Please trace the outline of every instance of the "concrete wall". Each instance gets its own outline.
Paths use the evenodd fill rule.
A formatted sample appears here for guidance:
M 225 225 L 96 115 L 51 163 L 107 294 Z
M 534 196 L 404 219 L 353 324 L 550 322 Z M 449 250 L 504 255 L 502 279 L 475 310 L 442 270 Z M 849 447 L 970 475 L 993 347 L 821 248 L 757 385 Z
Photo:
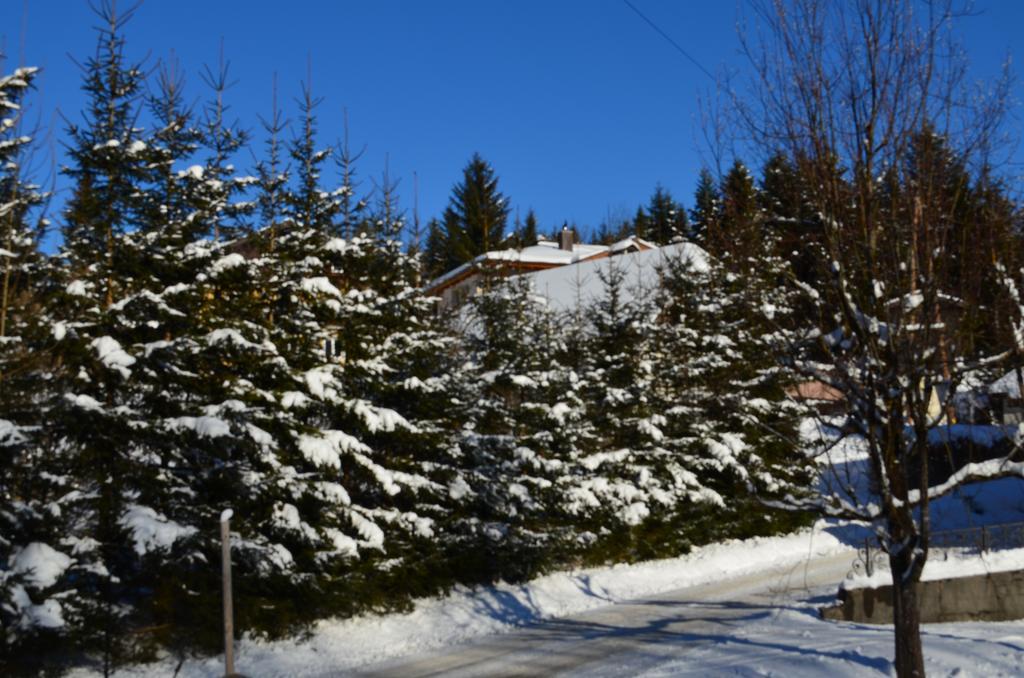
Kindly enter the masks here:
M 965 621 L 1003 621 L 1024 619 L 1024 571 L 1012 571 L 950 579 L 921 582 L 917 583 L 922 623 Z M 871 589 L 839 590 L 839 604 L 821 609 L 822 618 L 874 624 L 893 624 L 892 586 Z

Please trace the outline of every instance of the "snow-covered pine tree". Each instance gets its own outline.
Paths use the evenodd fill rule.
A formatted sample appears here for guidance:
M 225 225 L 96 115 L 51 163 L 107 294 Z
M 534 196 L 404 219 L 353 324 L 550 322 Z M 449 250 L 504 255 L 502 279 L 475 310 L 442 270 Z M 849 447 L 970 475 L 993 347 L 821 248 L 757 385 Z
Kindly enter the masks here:
M 689 225 L 686 211 L 681 204 L 677 203 L 669 191 L 658 183 L 649 201 L 646 212 L 647 216 L 646 237 L 662 245 L 684 238 L 689 235 Z
M 653 381 L 650 395 L 656 410 L 663 414 L 661 445 L 672 453 L 669 463 L 678 484 L 677 504 L 665 514 L 666 540 L 684 546 L 769 533 L 794 526 L 802 517 L 772 511 L 758 504 L 757 490 L 763 489 L 766 464 L 777 464 L 784 451 L 778 436 L 793 435 L 800 409 L 786 397 L 787 374 L 775 360 L 791 333 L 790 296 L 779 285 L 785 265 L 766 251 L 756 263 L 763 269 L 740 278 L 721 262 L 694 247 L 685 247 L 666 256 L 660 263 L 656 302 L 660 315 L 652 340 Z M 794 467 L 793 480 L 801 476 Z
M 531 288 L 528 276 L 502 278 L 499 272 L 490 272 L 483 291 L 471 300 L 465 319 L 464 346 L 465 365 L 460 371 L 462 432 L 459 440 L 466 498 L 456 509 L 453 526 L 462 543 L 462 553 L 454 565 L 462 577 L 482 581 L 526 578 L 570 557 L 592 541 L 592 536 L 575 527 L 577 518 L 591 514 L 595 507 L 581 500 L 577 491 L 581 479 L 576 461 L 588 444 L 589 430 L 580 382 L 560 320 Z
M 709 244 L 718 237 L 719 225 L 721 219 L 722 201 L 718 186 L 710 170 L 705 167 L 699 173 L 698 185 L 695 191 L 693 207 L 690 213 L 691 236 L 694 241 L 706 249 L 710 248 Z
M 752 175 L 744 163 L 737 158 L 722 180 L 720 188 L 721 208 L 717 231 L 708 239 L 707 246 L 709 252 L 716 257 L 726 256 L 743 269 L 746 265 L 747 260 L 758 258 L 763 250 L 762 234 L 763 226 L 763 218 L 758 191 Z
M 129 352 L 138 319 L 122 313 L 121 304 L 145 290 L 146 280 L 140 275 L 144 240 L 134 235 L 147 208 L 140 188 L 151 172 L 148 146 L 137 123 L 143 87 L 142 66 L 127 59 L 122 31 L 132 12 L 119 13 L 111 2 L 97 6 L 100 23 L 96 54 L 82 64 L 87 102 L 83 123 L 68 126 L 70 164 L 63 171 L 75 184 L 64 214 L 63 241 L 60 257 L 65 269 L 51 278 L 56 287 L 48 312 L 54 321 L 55 346 L 54 394 L 47 408 L 49 423 L 44 431 L 51 453 L 61 455 L 72 480 L 68 488 L 70 505 L 64 509 L 69 531 L 62 544 L 73 561 L 65 576 L 75 584 L 63 603 L 76 644 L 100 655 L 105 674 L 148 639 L 126 634 L 139 594 L 139 567 L 130 527 L 125 521 L 143 488 L 153 488 L 158 471 L 144 446 L 134 442 L 145 439 L 151 426 L 130 383 L 136 358 Z
M 359 184 L 356 166 L 365 149 L 353 152 L 349 138 L 349 129 L 347 108 L 343 113 L 344 136 L 338 143 L 336 156 L 338 168 L 341 173 L 341 184 L 347 189 L 338 196 L 339 212 L 334 233 L 342 238 L 350 239 L 365 229 L 368 201 L 366 197 L 359 194 Z
M 260 363 L 240 370 L 248 383 L 235 379 L 239 389 L 264 397 L 267 421 L 254 425 L 267 434 L 264 458 L 261 476 L 276 481 L 244 504 L 249 517 L 238 525 L 245 545 L 262 544 L 275 551 L 247 549 L 239 579 L 250 600 L 247 627 L 276 634 L 296 623 L 333 613 L 351 613 L 362 608 L 403 602 L 410 583 L 402 580 L 404 545 L 417 541 L 421 545 L 433 536 L 433 520 L 415 510 L 422 491 L 438 490 L 405 455 L 406 451 L 433 452 L 418 436 L 424 429 L 398 409 L 409 408 L 408 392 L 420 395 L 432 385 L 432 371 L 401 365 L 406 339 L 394 326 L 397 322 L 421 355 L 444 355 L 443 347 L 432 346 L 416 332 L 426 310 L 421 302 L 397 304 L 394 297 L 411 294 L 412 261 L 404 261 L 394 224 L 382 222 L 373 234 L 359 233 L 349 240 L 336 237 L 339 198 L 353 190 L 350 185 L 324 191 L 321 172 L 332 152 L 317 147 L 315 99 L 307 88 L 300 103 L 303 123 L 289 149 L 296 178 L 282 191 L 282 207 L 273 249 L 248 260 L 236 251 L 219 260 L 219 275 L 239 276 L 229 289 L 242 291 L 249 276 L 260 275 L 261 294 L 247 293 L 259 324 L 233 326 L 251 353 L 261 353 Z M 256 399 L 245 398 L 237 416 L 257 408 Z M 248 468 L 229 475 L 247 484 Z M 231 305 L 217 302 L 218 313 L 228 313 Z M 394 442 L 404 436 L 412 440 L 403 447 Z M 381 403 L 390 398 L 398 410 Z
M 153 630 L 135 637 L 167 647 L 213 646 L 218 622 L 215 600 L 218 539 L 215 521 L 225 502 L 221 494 L 225 469 L 235 469 L 238 458 L 263 454 L 263 440 L 249 428 L 262 411 L 251 417 L 224 414 L 240 408 L 232 379 L 234 365 L 218 341 L 233 328 L 259 318 L 249 298 L 253 286 L 250 279 L 239 282 L 240 295 L 224 289 L 217 275 L 232 265 L 218 265 L 225 252 L 215 240 L 229 214 L 238 213 L 237 196 L 245 181 L 235 179 L 225 161 L 225 141 L 210 133 L 210 119 L 199 122 L 184 103 L 184 79 L 173 62 L 159 70 L 157 91 L 147 101 L 155 128 L 143 150 L 151 172 L 136 193 L 143 206 L 134 230 L 121 237 L 121 248 L 137 253 L 139 287 L 110 307 L 121 328 L 117 340 L 132 357 L 131 377 L 125 386 L 143 423 L 134 427 L 135 435 L 119 441 L 146 475 L 134 477 L 120 523 L 126 528 L 137 563 L 137 586 L 147 592 L 131 601 L 134 623 Z M 218 302 L 225 299 L 233 306 L 226 312 Z M 227 435 L 237 436 L 233 445 L 224 444 Z M 230 140 L 239 136 L 218 128 Z
M 196 126 L 183 102 L 183 81 L 171 65 L 161 71 L 158 92 L 147 102 L 156 128 L 147 138 L 137 126 L 143 91 L 141 66 L 126 62 L 122 30 L 131 13 L 119 14 L 112 3 L 97 9 L 104 23 L 96 56 L 84 65 L 90 103 L 84 125 L 70 127 L 72 165 L 64 171 L 77 182 L 64 217 L 63 270 L 52 277 L 58 288 L 49 310 L 57 322 L 55 394 L 50 405 L 51 423 L 44 429 L 51 449 L 64 455 L 78 491 L 66 512 L 75 591 L 65 599 L 75 643 L 100 656 L 106 673 L 124 659 L 148 656 L 183 628 L 213 628 L 213 606 L 195 603 L 204 591 L 215 590 L 215 579 L 217 493 L 209 490 L 232 465 L 232 448 L 219 439 L 232 432 L 255 457 L 264 450 L 259 434 L 220 415 L 235 407 L 231 380 L 224 377 L 233 364 L 217 353 L 221 329 L 237 325 L 245 304 L 236 304 L 231 313 L 217 312 L 209 271 L 217 266 L 216 247 L 206 236 L 217 231 L 241 183 L 227 178 L 228 168 L 219 166 L 223 144 L 210 150 L 215 161 L 183 167 L 207 144 L 222 143 Z M 239 297 L 245 299 L 254 287 L 246 280 Z
M 599 271 L 603 292 L 586 312 L 590 321 L 590 331 L 586 345 L 583 372 L 584 400 L 588 405 L 588 417 L 595 428 L 597 442 L 579 462 L 590 476 L 580 489 L 579 501 L 598 509 L 597 522 L 592 529 L 602 538 L 591 557 L 605 560 L 640 559 L 661 553 L 658 534 L 646 532 L 646 525 L 674 502 L 679 483 L 666 461 L 671 453 L 662 446 L 664 417 L 650 397 L 650 390 L 656 375 L 651 357 L 651 344 L 657 320 L 657 310 L 653 303 L 652 290 L 640 281 L 630 280 L 628 265 L 611 258 Z
M 798 279 L 807 283 L 813 283 L 822 258 L 821 235 L 822 225 L 810 205 L 807 184 L 794 165 L 783 153 L 776 152 L 770 156 L 763 169 L 759 195 L 764 221 L 764 232 L 776 247 L 775 254 L 789 263 Z
M 241 220 L 252 210 L 252 204 L 234 199 L 238 192 L 256 182 L 256 178 L 238 176 L 232 163 L 233 157 L 249 143 L 249 133 L 236 122 L 226 119 L 230 109 L 225 97 L 230 86 L 229 63 L 224 60 L 222 46 L 216 70 L 206 65 L 202 78 L 212 94 L 205 106 L 199 128 L 207 156 L 201 166 L 201 173 L 193 168 L 192 173 L 196 183 L 195 190 L 200 201 L 199 206 L 202 213 L 210 215 L 209 225 L 212 229 L 211 237 L 216 241 L 244 233 L 245 229 L 240 227 Z
M 219 619 L 216 603 L 216 523 L 221 510 L 232 507 L 236 574 L 236 621 L 239 629 L 274 635 L 328 612 L 319 591 L 325 562 L 347 552 L 351 542 L 338 531 L 337 507 L 348 498 L 333 477 L 339 439 L 325 439 L 308 419 L 317 402 L 305 395 L 304 366 L 322 355 L 317 335 L 298 299 L 303 279 L 290 276 L 301 266 L 312 266 L 303 250 L 305 233 L 297 234 L 284 183 L 287 178 L 278 161 L 276 135 L 281 130 L 277 113 L 270 124 L 269 156 L 258 170 L 256 203 L 265 222 L 254 234 L 220 242 L 239 207 L 235 195 L 251 181 L 234 177 L 223 145 L 236 143 L 241 135 L 222 126 L 221 77 L 210 77 L 218 101 L 207 111 L 201 135 L 211 152 L 205 165 L 195 165 L 180 173 L 193 197 L 193 216 L 202 237 L 185 248 L 193 283 L 174 289 L 176 298 L 192 298 L 187 333 L 146 347 L 146 355 L 172 368 L 177 392 L 161 421 L 168 439 L 190 456 L 186 466 L 194 471 L 189 489 L 203 530 L 193 535 L 200 561 L 162 580 L 158 600 L 161 614 L 177 629 L 188 628 L 193 640 L 215 646 Z
M 210 319 L 207 279 L 214 247 L 205 236 L 217 230 L 239 185 L 219 165 L 225 145 L 196 126 L 183 102 L 182 80 L 171 65 L 160 72 L 158 93 L 147 103 L 157 129 L 145 139 L 137 125 L 143 86 L 140 66 L 126 63 L 122 30 L 131 13 L 118 14 L 113 4 L 98 8 L 103 22 L 97 56 L 85 63 L 86 88 L 91 97 L 85 125 L 71 127 L 73 164 L 66 171 L 77 183 L 64 220 L 64 280 L 51 308 L 62 334 L 56 352 L 59 364 L 51 425 L 45 430 L 53 448 L 66 454 L 80 493 L 68 513 L 76 590 L 67 600 L 81 646 L 101 655 L 105 672 L 124 658 L 146 656 L 183 628 L 203 629 L 204 605 L 194 603 L 202 591 L 215 590 L 215 506 L 207 489 L 229 456 L 214 439 L 233 431 L 219 414 L 234 404 L 217 389 L 224 383 L 225 361 L 204 362 L 201 348 L 213 332 L 202 333 Z M 212 144 L 214 161 L 185 167 L 205 142 Z M 250 432 L 241 425 L 234 432 L 242 437 Z M 249 436 L 249 446 L 261 450 L 260 443 Z
M 39 214 L 46 197 L 25 175 L 33 140 L 24 118 L 27 97 L 38 71 L 26 66 L 0 77 L 0 299 L 0 503 L 0 670 L 11 674 L 30 673 L 38 668 L 37 661 L 64 629 L 61 576 L 70 559 L 61 547 L 61 497 L 66 491 L 60 469 L 40 444 L 39 426 L 46 420 L 39 408 L 48 392 L 45 349 L 52 341 L 46 321 L 41 315 L 41 280 L 46 264 L 37 248 L 45 222 Z
M 427 594 L 453 581 L 443 562 L 447 541 L 442 531 L 454 500 L 449 487 L 462 488 L 452 457 L 450 414 L 453 376 L 452 334 L 436 321 L 434 299 L 423 297 L 416 285 L 420 264 L 417 255 L 406 252 L 402 239 L 404 217 L 398 201 L 397 188 L 385 171 L 375 186 L 375 202 L 349 240 L 332 239 L 327 248 L 334 281 L 344 296 L 338 313 L 330 324 L 336 361 L 342 362 L 343 405 L 333 410 L 333 424 L 354 434 L 367 445 L 363 470 L 357 466 L 350 471 L 354 480 L 372 470 L 371 462 L 393 471 L 396 483 L 382 495 L 380 486 L 365 479 L 353 485 L 353 495 L 375 510 L 371 517 L 389 532 L 384 551 L 387 576 L 379 571 L 369 574 L 367 588 L 379 590 L 387 586 L 407 593 Z

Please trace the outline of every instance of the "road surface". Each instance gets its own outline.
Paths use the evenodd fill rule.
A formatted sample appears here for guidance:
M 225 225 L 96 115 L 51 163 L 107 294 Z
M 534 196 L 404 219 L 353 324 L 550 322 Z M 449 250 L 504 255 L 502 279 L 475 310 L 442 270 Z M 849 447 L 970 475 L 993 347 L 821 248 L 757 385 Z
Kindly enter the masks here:
M 796 608 L 814 615 L 814 608 L 808 601 L 826 602 L 851 567 L 852 552 L 790 566 L 596 609 L 573 616 L 540 622 L 515 632 L 478 638 L 471 642 L 370 667 L 355 675 L 365 678 L 487 677 L 542 676 L 630 676 L 656 670 L 659 665 L 671 664 L 683 656 L 729 640 L 736 627 L 752 620 L 766 621 L 783 609 Z M 703 666 L 705 674 L 730 672 L 730 666 Z

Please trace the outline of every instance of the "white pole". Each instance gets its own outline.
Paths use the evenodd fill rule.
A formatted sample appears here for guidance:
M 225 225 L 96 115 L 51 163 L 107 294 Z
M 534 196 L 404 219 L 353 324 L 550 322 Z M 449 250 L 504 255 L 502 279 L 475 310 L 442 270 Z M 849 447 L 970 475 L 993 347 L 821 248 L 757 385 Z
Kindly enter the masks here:
M 232 509 L 227 509 L 222 512 L 220 526 L 222 545 L 222 573 L 223 595 L 224 634 L 225 648 L 225 676 L 230 677 L 235 675 L 234 666 L 233 612 L 230 553 L 230 533 L 229 522 L 233 514 Z

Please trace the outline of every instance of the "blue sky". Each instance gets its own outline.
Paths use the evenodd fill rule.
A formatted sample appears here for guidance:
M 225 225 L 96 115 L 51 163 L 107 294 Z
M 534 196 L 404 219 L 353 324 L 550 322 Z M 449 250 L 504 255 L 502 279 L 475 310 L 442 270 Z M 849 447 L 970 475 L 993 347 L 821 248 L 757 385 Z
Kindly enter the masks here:
M 343 107 L 348 109 L 352 145 L 367 147 L 359 168 L 367 189 L 388 158 L 392 177 L 399 177 L 404 206 L 412 212 L 414 171 L 419 177 L 419 211 L 424 220 L 442 211 L 465 163 L 475 150 L 492 163 L 514 208 L 534 208 L 544 229 L 568 220 L 592 228 L 607 218 L 631 214 L 659 182 L 689 206 L 697 173 L 704 161 L 697 100 L 714 84 L 620 0 L 537 1 L 377 0 L 373 1 L 147 0 L 127 28 L 128 54 L 152 65 L 174 53 L 186 71 L 192 96 L 199 102 L 206 95 L 199 74 L 202 64 L 216 64 L 221 39 L 236 84 L 227 97 L 236 117 L 259 138 L 257 115 L 270 112 L 272 74 L 277 73 L 281 104 L 294 119 L 294 99 L 311 63 L 314 92 L 325 99 L 319 111 L 323 143 L 332 143 L 341 136 Z M 69 55 L 82 59 L 94 51 L 96 21 L 85 0 L 4 0 L 0 5 L 0 35 L 11 63 L 21 61 L 44 68 L 32 109 L 50 129 L 59 159 L 64 123 L 54 111 L 75 119 L 83 106 L 78 70 Z M 631 1 L 710 71 L 742 67 L 735 24 L 743 3 L 649 0 Z M 1024 4 L 1015 0 L 978 0 L 975 14 L 960 23 L 976 76 L 992 75 L 1008 54 L 1021 54 Z M 240 170 L 251 163 L 248 155 L 239 158 Z

